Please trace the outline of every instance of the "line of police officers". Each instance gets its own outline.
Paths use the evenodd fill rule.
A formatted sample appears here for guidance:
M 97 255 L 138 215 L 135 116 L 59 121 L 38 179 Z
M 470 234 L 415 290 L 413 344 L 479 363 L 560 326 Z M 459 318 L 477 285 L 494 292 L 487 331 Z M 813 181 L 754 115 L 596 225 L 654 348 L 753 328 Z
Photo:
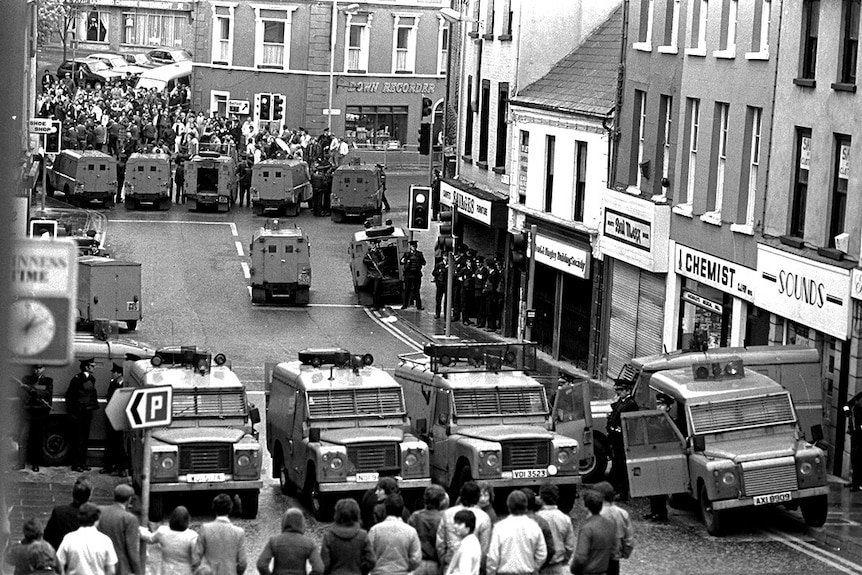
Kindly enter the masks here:
M 458 244 L 454 258 L 452 321 L 460 321 L 465 325 L 471 325 L 475 322 L 475 326 L 492 331 L 498 330 L 501 322 L 502 305 L 504 296 L 503 267 L 502 257 L 498 254 L 482 257 L 473 249 L 464 244 Z M 435 317 L 441 317 L 441 311 L 447 288 L 448 259 L 440 253 L 432 273 L 432 278 L 436 286 L 435 305 Z

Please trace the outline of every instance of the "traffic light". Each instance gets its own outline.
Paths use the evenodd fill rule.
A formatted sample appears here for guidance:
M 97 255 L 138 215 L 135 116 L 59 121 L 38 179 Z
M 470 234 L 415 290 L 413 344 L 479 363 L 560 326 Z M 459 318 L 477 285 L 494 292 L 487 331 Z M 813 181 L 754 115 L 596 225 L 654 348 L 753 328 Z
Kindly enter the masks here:
M 430 154 L 431 140 L 431 124 L 420 124 L 419 135 L 419 155 L 426 155 Z
M 55 220 L 39 219 L 34 219 L 29 222 L 30 237 L 35 238 L 57 238 L 58 222 Z
M 271 119 L 271 94 L 262 94 L 259 96 L 260 108 L 260 120 L 267 121 Z
M 413 185 L 410 187 L 408 209 L 408 229 L 416 231 L 428 231 L 430 228 L 430 196 L 431 188 L 426 186 L 417 186 Z
M 527 233 L 523 232 L 514 232 L 512 235 L 511 258 L 513 264 L 517 267 L 522 266 L 526 260 L 526 253 L 528 237 Z
M 58 120 L 52 120 L 52 124 L 56 131 L 46 135 L 45 148 L 45 153 L 50 154 L 57 154 L 61 151 L 62 128 L 62 123 Z
M 273 94 L 273 121 L 280 121 L 284 116 L 284 97 L 280 94 Z
M 453 208 L 445 211 L 441 211 L 438 216 L 440 222 L 438 226 L 437 248 L 444 253 L 453 251 L 455 246 L 454 227 L 455 224 L 454 217 L 455 212 Z
M 422 117 L 423 119 L 431 116 L 432 112 L 432 100 L 427 97 L 423 97 L 422 102 Z

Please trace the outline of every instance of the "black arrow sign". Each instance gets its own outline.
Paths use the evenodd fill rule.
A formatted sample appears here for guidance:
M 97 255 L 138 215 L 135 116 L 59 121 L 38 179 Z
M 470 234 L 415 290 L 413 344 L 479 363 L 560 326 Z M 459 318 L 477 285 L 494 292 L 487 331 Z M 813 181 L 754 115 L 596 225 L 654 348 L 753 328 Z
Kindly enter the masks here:
M 130 407 L 130 411 L 135 425 L 142 425 L 143 423 L 139 413 L 138 408 L 140 404 L 147 394 L 144 393 L 138 393 L 133 397 L 131 406 Z

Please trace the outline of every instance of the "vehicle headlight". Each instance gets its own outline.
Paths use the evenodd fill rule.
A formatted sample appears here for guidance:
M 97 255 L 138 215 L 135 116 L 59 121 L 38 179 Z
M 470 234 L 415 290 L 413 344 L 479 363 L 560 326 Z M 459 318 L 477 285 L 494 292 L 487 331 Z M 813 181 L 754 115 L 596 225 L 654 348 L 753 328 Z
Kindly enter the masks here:
M 806 461 L 801 464 L 799 468 L 799 472 L 803 475 L 809 475 L 814 471 L 814 466 L 810 462 Z
M 735 473 L 728 471 L 723 474 L 721 480 L 723 484 L 727 486 L 731 486 L 735 484 L 737 480 Z
M 334 471 L 340 471 L 344 466 L 344 460 L 339 456 L 333 456 L 329 461 L 329 467 Z
M 570 457 L 570 453 L 566 450 L 560 450 L 557 454 L 557 462 L 561 465 L 565 465 L 569 461 Z
M 241 454 L 237 459 L 237 465 L 241 467 L 245 467 L 249 465 L 251 462 L 251 458 L 246 454 Z
M 491 467 L 496 467 L 499 462 L 499 458 L 497 454 L 493 452 L 484 454 L 484 462 L 486 466 Z
M 159 463 L 160 467 L 165 470 L 168 471 L 172 470 L 175 466 L 176 462 L 175 458 L 171 455 L 164 455 Z
M 411 467 L 415 466 L 418 462 L 418 457 L 413 453 L 408 453 L 405 457 L 404 462 L 406 466 Z

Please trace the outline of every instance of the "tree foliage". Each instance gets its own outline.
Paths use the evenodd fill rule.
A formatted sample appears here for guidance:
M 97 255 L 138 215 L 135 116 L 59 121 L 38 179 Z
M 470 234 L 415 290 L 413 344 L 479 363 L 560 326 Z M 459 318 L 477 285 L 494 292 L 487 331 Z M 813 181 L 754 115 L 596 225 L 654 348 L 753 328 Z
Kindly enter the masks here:
M 38 0 L 38 42 L 41 47 L 53 41 L 59 41 L 63 47 L 63 57 L 66 58 L 67 32 L 73 28 L 76 17 L 84 10 L 92 5 L 92 0 Z

